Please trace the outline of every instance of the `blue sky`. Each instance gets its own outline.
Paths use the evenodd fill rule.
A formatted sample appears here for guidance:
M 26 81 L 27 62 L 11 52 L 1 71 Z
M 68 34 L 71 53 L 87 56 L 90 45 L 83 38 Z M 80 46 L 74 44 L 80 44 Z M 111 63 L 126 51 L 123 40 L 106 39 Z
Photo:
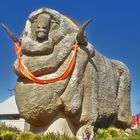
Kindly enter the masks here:
M 140 0 L 85 0 L 42 0 L 22 0 L 24 1 L 16 0 L 1 0 L 0 9 L 0 23 L 4 23 L 14 32 L 16 36 L 19 36 L 24 28 L 25 22 L 31 12 L 41 7 L 46 7 L 54 9 L 66 15 L 74 18 L 80 23 L 82 23 L 89 18 L 93 18 L 93 22 L 89 25 L 86 31 L 89 40 L 95 47 L 99 52 L 106 56 L 110 58 L 117 59 L 123 62 L 127 65 L 130 70 L 132 82 L 131 85 L 131 103 L 132 113 L 135 114 L 140 113 L 140 62 L 139 64 L 140 56 Z M 13 89 L 17 78 L 12 70 L 12 66 L 16 58 L 12 42 L 2 28 L 0 28 L 0 90 L 0 102 L 4 101 L 11 95 L 9 89 Z

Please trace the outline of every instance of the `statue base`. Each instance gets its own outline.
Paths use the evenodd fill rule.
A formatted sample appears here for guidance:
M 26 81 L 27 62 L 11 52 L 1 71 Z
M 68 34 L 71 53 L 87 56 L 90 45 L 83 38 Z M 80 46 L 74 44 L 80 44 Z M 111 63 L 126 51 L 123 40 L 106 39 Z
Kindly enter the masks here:
M 70 121 L 63 113 L 59 113 L 50 123 L 49 125 L 42 127 L 31 126 L 33 125 L 30 126 L 30 131 L 36 133 L 42 133 L 46 134 L 49 133 L 53 133 L 63 135 L 65 134 L 71 137 L 74 137 L 76 135 L 76 131 L 74 126 Z

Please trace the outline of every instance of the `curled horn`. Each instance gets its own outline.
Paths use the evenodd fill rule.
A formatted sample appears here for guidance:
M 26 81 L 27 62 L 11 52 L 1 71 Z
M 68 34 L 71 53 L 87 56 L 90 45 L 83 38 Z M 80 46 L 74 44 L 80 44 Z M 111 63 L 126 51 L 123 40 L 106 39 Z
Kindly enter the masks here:
M 82 26 L 80 26 L 78 33 L 76 38 L 79 45 L 81 45 L 86 46 L 88 43 L 88 41 L 86 37 L 84 32 L 86 27 L 93 19 L 88 19 L 90 20 L 85 21 Z
M 1 24 L 3 28 L 11 38 L 13 41 L 14 42 L 19 42 L 19 39 L 10 31 L 6 25 L 2 24 Z

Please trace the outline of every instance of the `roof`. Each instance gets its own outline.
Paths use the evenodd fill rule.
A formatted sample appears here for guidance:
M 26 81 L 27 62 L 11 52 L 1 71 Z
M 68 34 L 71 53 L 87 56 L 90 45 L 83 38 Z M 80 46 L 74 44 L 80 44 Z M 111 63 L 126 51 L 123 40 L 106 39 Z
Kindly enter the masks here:
M 15 97 L 14 95 L 12 96 L 6 100 L 4 102 L 0 103 L 0 115 L 6 115 L 15 114 L 19 114 L 19 112 L 16 104 Z

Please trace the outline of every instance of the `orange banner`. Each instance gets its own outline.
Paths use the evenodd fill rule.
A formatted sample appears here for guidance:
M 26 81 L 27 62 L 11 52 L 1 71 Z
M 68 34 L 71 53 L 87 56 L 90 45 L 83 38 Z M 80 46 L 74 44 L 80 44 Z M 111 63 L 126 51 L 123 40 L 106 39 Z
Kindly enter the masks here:
M 27 78 L 36 83 L 43 84 L 51 83 L 61 80 L 66 79 L 73 69 L 76 61 L 76 55 L 78 50 L 78 46 L 77 43 L 72 46 L 73 53 L 71 58 L 69 64 L 64 72 L 65 73 L 63 73 L 59 76 L 55 78 L 49 79 L 42 79 L 37 77 L 33 75 L 30 71 L 23 63 L 21 57 L 21 47 L 19 42 L 15 42 L 17 43 L 14 43 L 14 45 L 18 61 L 18 68 L 19 72 Z

